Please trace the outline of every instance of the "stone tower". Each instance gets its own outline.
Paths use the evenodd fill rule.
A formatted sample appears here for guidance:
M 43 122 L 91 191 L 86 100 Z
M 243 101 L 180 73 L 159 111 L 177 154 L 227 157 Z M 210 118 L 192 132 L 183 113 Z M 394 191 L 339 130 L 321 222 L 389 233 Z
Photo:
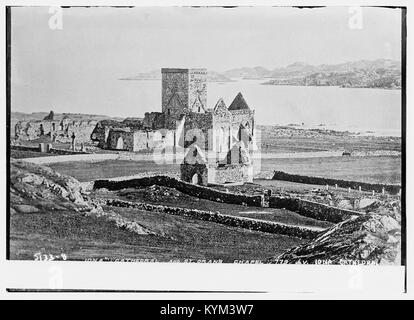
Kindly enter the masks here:
M 166 123 L 170 124 L 181 117 L 181 115 L 191 112 L 200 113 L 204 113 L 207 108 L 207 69 L 190 69 L 164 68 L 161 70 L 162 74 L 162 111 L 165 115 Z

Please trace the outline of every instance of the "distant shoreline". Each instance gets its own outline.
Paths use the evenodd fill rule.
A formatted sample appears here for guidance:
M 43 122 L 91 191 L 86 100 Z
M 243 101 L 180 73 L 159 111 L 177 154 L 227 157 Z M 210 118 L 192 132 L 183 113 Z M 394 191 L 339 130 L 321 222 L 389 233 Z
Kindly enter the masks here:
M 288 83 L 290 84 L 285 84 L 281 83 L 275 84 L 267 82 L 262 82 L 264 83 L 260 83 L 260 85 L 273 86 L 281 86 L 302 87 L 313 87 L 317 88 L 322 87 L 332 87 L 341 88 L 348 89 L 346 88 L 353 89 L 372 89 L 391 90 L 401 90 L 401 87 L 390 88 L 386 87 L 374 87 L 354 86 L 349 86 L 329 85 L 312 85 L 296 84 Z M 266 80 L 264 79 L 244 79 L 247 80 Z

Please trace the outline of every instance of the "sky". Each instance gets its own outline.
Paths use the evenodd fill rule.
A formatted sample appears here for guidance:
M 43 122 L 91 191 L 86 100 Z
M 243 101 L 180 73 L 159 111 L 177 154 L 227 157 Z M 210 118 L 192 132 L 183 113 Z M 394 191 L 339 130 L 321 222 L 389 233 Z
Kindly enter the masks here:
M 20 7 L 12 9 L 12 66 L 12 107 L 17 111 L 33 112 L 43 108 L 43 104 L 48 103 L 47 96 L 53 95 L 67 87 L 76 94 L 76 87 L 95 86 L 97 80 L 107 78 L 118 78 L 165 67 L 202 67 L 219 72 L 233 68 L 261 66 L 272 69 L 299 61 L 311 64 L 332 64 L 363 59 L 369 60 L 383 58 L 400 60 L 401 51 L 400 38 L 400 9 L 362 8 L 362 20 L 355 19 L 355 12 L 346 7 L 337 7 L 306 9 L 284 7 L 190 8 L 171 7 L 157 8 L 153 7 L 119 8 L 102 7 L 88 8 L 63 8 L 61 29 L 50 29 L 49 22 L 54 13 L 49 13 L 49 7 Z M 75 111 L 85 106 L 76 106 Z

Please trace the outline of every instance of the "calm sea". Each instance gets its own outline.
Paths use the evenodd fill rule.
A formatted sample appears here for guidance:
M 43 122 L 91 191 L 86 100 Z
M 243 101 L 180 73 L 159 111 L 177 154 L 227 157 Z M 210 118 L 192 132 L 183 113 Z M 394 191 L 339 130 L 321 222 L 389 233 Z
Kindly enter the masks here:
M 302 124 L 306 128 L 324 128 L 362 132 L 373 131 L 375 135 L 390 135 L 399 136 L 401 131 L 401 90 L 325 87 L 272 86 L 259 84 L 264 80 L 240 80 L 235 82 L 221 83 L 208 83 L 208 107 L 213 109 L 218 99 L 222 97 L 228 107 L 237 94 L 241 92 L 251 108 L 255 110 L 255 119 L 257 124 L 270 125 Z M 122 93 L 117 99 L 121 104 L 133 106 L 134 102 L 148 111 L 154 110 L 153 106 L 160 111 L 161 91 L 160 81 L 119 81 L 117 86 Z
M 397 90 L 321 87 L 275 86 L 261 85 L 262 80 L 240 80 L 235 82 L 221 83 L 208 83 L 208 107 L 213 108 L 220 97 L 224 98 L 225 103 L 229 106 L 238 92 L 242 93 L 250 107 L 255 110 L 256 123 L 266 125 L 286 125 L 292 123 L 302 125 L 306 128 L 313 127 L 364 132 L 373 131 L 375 135 L 400 135 L 401 125 L 401 91 Z M 143 117 L 145 112 L 161 111 L 161 80 L 140 81 L 126 80 L 118 80 L 111 77 L 99 76 L 79 79 L 79 82 L 62 79 L 53 84 L 53 88 L 41 82 L 28 85 L 14 83 L 12 87 L 12 111 L 32 112 L 36 111 L 75 112 L 101 114 L 123 117 Z

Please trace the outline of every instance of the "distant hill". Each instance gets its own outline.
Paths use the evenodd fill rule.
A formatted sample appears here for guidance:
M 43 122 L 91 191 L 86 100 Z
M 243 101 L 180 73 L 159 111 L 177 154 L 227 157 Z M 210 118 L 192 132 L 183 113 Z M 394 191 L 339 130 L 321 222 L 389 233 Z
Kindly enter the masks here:
M 279 67 L 272 70 L 260 66 L 252 67 L 244 67 L 231 69 L 223 72 L 208 71 L 208 82 L 227 82 L 236 81 L 233 79 L 268 79 L 270 80 L 262 84 L 271 85 L 287 85 L 310 86 L 330 86 L 397 89 L 401 87 L 401 62 L 387 59 L 378 59 L 376 60 L 362 60 L 329 65 L 330 64 L 312 65 L 302 62 L 296 62 L 284 67 Z M 161 80 L 161 71 L 158 69 L 145 73 L 139 73 L 133 76 L 121 78 L 119 80 Z
M 247 67 L 232 69 L 224 72 L 223 74 L 228 77 L 231 78 L 242 78 L 249 79 L 266 78 L 271 76 L 272 72 L 272 71 L 267 69 L 263 67 L 257 66 L 258 67 L 250 68 Z
M 147 73 L 139 73 L 133 76 L 129 77 L 120 78 L 119 80 L 161 80 L 161 74 L 160 70 L 153 70 Z M 214 71 L 208 71 L 207 77 L 207 81 L 212 82 L 231 82 L 235 80 L 233 80 L 229 78 L 224 75 Z
M 343 87 L 374 88 L 397 89 L 401 88 L 401 66 L 400 62 L 386 59 L 380 59 L 378 60 L 363 60 L 333 65 L 325 65 L 314 66 L 301 63 L 296 63 L 283 68 L 275 69 L 271 75 L 272 80 L 262 83 L 268 85 L 286 85 L 309 86 L 338 86 Z
M 96 121 L 109 119 L 118 120 L 123 120 L 123 118 L 106 116 L 106 115 L 85 114 L 79 113 L 54 113 L 54 119 L 59 120 L 63 119 L 65 116 L 71 119 L 76 120 L 98 120 Z M 41 120 L 48 116 L 50 112 L 37 112 L 31 113 L 15 112 L 11 112 L 11 121 L 26 121 Z

